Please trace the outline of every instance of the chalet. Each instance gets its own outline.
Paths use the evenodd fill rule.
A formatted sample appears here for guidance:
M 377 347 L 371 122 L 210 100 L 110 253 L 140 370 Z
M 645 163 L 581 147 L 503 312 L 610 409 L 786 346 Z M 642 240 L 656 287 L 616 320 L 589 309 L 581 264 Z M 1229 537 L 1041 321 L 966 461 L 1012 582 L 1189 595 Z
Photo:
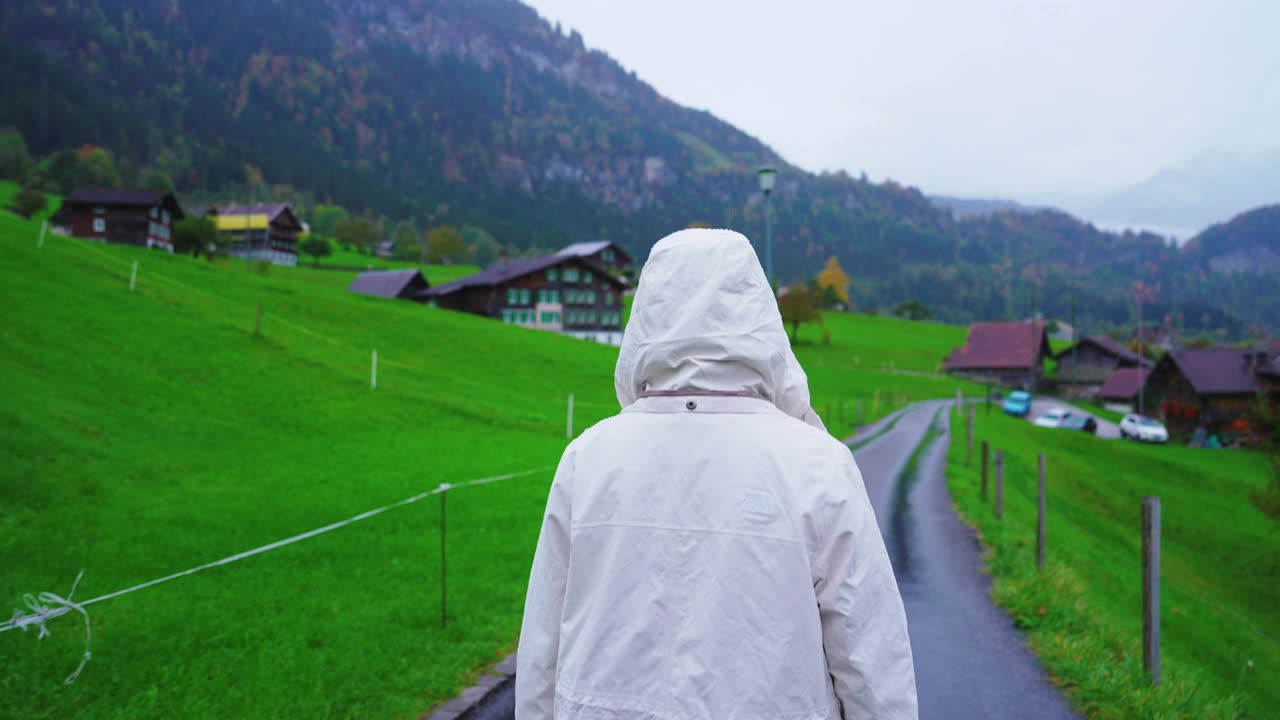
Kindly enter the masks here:
M 512 261 L 503 260 L 476 274 L 426 290 L 421 296 L 437 307 L 482 315 L 525 327 L 542 329 L 603 343 L 620 345 L 622 336 L 622 282 L 598 265 L 581 256 L 557 255 Z
M 412 300 L 420 302 L 427 302 L 422 294 L 432 287 L 419 270 L 413 269 L 406 270 L 372 271 L 361 273 L 355 278 L 348 288 L 349 292 L 379 297 Z
M 1275 358 L 1268 357 L 1265 351 L 1228 347 L 1175 350 L 1165 355 L 1151 372 L 1146 385 L 1146 398 L 1148 407 L 1159 407 L 1170 430 L 1188 434 L 1198 426 L 1217 431 L 1239 420 L 1248 420 L 1255 417 L 1260 397 L 1269 397 L 1273 404 L 1280 400 L 1280 369 Z
M 617 276 L 625 276 L 631 269 L 632 257 L 616 243 L 611 241 L 587 242 L 573 243 L 561 249 L 556 255 L 581 257 L 609 271 Z
M 233 256 L 256 260 L 263 260 L 282 265 L 297 265 L 298 236 L 303 227 L 287 203 L 271 204 L 232 205 L 219 208 L 209 215 L 218 229 L 220 250 Z
M 162 249 L 173 252 L 172 231 L 174 223 L 185 216 L 172 193 L 146 190 L 125 189 L 81 188 L 68 195 L 51 222 L 56 232 L 84 239 Z
M 955 349 L 944 362 L 944 369 L 951 373 L 981 382 L 994 383 L 1029 390 L 1037 388 L 1042 381 L 1044 359 L 1052 355 L 1044 322 L 1007 322 L 1003 323 L 975 323 L 970 326 L 965 344 Z
M 1109 408 L 1121 412 L 1131 412 L 1137 405 L 1137 400 L 1139 392 L 1152 372 L 1148 367 L 1125 367 L 1116 369 L 1096 391 L 1095 398 Z
M 1072 396 L 1092 396 L 1121 368 L 1153 367 L 1153 363 L 1116 340 L 1103 336 L 1091 336 L 1082 339 L 1077 343 L 1053 356 L 1057 363 L 1057 382 L 1063 389 L 1074 388 L 1067 393 Z

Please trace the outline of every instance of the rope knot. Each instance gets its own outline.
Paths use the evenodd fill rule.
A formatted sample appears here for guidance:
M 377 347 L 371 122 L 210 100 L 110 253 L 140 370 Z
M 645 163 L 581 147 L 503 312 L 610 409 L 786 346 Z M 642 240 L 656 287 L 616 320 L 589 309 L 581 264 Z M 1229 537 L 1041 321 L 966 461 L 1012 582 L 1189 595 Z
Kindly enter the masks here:
M 71 590 L 65 598 L 51 592 L 43 592 L 36 595 L 28 593 L 23 595 L 23 601 L 30 613 L 24 612 L 20 609 L 16 609 L 8 622 L 0 630 L 16 628 L 26 632 L 29 627 L 34 626 L 38 628 L 37 639 L 42 639 L 50 634 L 47 626 L 47 622 L 69 612 L 75 611 L 81 613 L 85 621 L 85 649 L 80 666 L 64 681 L 68 685 L 74 683 L 87 663 L 91 659 L 90 646 L 91 634 L 89 616 L 83 606 L 71 599 L 84 573 L 82 569 L 72 586 Z

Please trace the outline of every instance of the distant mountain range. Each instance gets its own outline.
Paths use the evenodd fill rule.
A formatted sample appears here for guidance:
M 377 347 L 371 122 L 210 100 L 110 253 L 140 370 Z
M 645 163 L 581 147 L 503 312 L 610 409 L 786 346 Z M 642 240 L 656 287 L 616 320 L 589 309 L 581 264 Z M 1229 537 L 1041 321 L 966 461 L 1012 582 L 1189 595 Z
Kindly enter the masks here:
M 1016 212 L 1033 212 L 1054 209 L 1047 206 L 1035 206 L 1022 204 L 1013 200 L 996 199 L 965 198 L 937 195 L 929 195 L 928 199 L 936 206 L 950 210 L 957 219 L 986 216 L 997 212 L 1011 211 Z
M 17 127 L 37 155 L 90 143 L 112 150 L 126 182 L 147 172 L 165 174 L 182 193 L 240 193 L 251 184 L 263 194 L 296 198 L 304 215 L 313 203 L 337 203 L 354 212 L 485 228 L 503 244 L 545 250 L 576 241 L 610 238 L 642 257 L 661 236 L 695 222 L 741 229 L 760 244 L 765 219 L 754 168 L 766 162 L 782 169 L 773 199 L 777 275 L 784 284 L 812 276 L 835 256 L 853 279 L 854 307 L 887 310 L 906 300 L 919 299 L 940 319 L 953 322 L 1024 316 L 1032 297 L 1042 313 L 1067 318 L 1074 296 L 1090 330 L 1132 323 L 1134 280 L 1158 288 L 1151 316 L 1168 315 L 1188 333 L 1215 331 L 1226 337 L 1244 336 L 1253 325 L 1280 331 L 1280 277 L 1261 266 L 1239 274 L 1235 259 L 1213 264 L 1216 257 L 1240 257 L 1235 239 L 1205 235 L 1194 254 L 1177 250 L 1156 234 L 1106 232 L 1062 212 L 1000 202 L 933 198 L 895 182 L 874 183 L 842 173 L 811 174 L 792 166 L 764 143 L 706 112 L 677 105 L 573 32 L 564 33 L 515 0 L 228 0 L 178 3 L 171 0 L 48 0 L 0 5 L 0 124 Z M 1249 232 L 1244 256 L 1272 247 L 1269 235 Z
M 1183 241 L 1214 223 L 1221 222 L 1251 208 L 1280 202 L 1280 148 L 1269 151 L 1247 153 L 1241 152 L 1207 151 L 1176 167 L 1167 167 L 1133 187 L 1109 196 L 1092 207 L 1080 210 L 1106 227 L 1130 227 L 1163 230 Z

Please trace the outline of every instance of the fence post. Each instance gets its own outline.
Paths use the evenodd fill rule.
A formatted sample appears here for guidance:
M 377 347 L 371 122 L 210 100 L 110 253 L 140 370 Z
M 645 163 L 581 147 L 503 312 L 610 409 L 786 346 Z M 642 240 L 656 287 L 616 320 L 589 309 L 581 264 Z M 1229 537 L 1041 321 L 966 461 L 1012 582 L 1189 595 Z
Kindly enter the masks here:
M 569 440 L 573 438 L 573 419 L 574 399 L 574 395 L 570 392 L 568 400 L 566 436 Z
M 442 485 L 440 492 L 440 558 L 441 576 L 440 580 L 441 604 L 441 628 L 445 627 L 447 623 L 447 598 L 446 548 L 446 505 L 447 485 Z
M 132 267 L 130 281 L 130 287 L 129 285 L 130 293 L 134 291 L 136 283 L 136 278 L 138 266 L 138 262 L 136 260 L 132 262 Z
M 1001 520 L 1003 515 L 1004 485 L 1004 459 L 1003 450 L 997 449 L 995 455 L 995 497 L 994 512 L 996 519 Z
M 988 479 L 989 457 L 989 447 L 988 442 L 984 440 L 981 447 L 981 500 L 985 502 L 988 497 Z
M 371 368 L 371 389 L 376 389 L 377 385 L 377 369 L 378 357 L 376 349 L 372 351 Z
M 1043 569 L 1045 563 L 1046 541 L 1046 490 L 1045 457 L 1044 453 L 1039 453 L 1038 458 L 1038 509 L 1037 532 L 1036 559 L 1037 569 Z
M 963 408 L 963 395 L 961 389 L 957 388 L 956 393 L 956 401 L 955 401 L 957 416 L 961 416 Z
M 1160 497 L 1144 497 L 1142 501 L 1142 557 L 1143 583 L 1143 666 L 1150 679 L 1152 686 L 1159 686 L 1161 673 L 1160 638 Z
M 43 246 L 48 225 L 48 221 L 46 220 L 42 222 L 38 243 L 38 247 L 43 247 Z

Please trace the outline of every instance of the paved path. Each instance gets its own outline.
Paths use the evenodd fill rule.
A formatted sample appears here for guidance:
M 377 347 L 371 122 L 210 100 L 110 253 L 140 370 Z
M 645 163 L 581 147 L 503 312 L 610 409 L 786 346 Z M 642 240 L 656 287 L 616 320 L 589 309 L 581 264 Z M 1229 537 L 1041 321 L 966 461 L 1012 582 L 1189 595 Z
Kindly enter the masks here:
M 895 425 L 893 430 L 855 452 L 904 597 L 915 662 L 921 719 L 933 719 L 1076 718 L 1056 689 L 1049 685 L 1034 655 L 1024 646 L 1019 632 L 990 599 L 990 578 L 984 572 L 976 535 L 955 516 L 943 473 L 947 444 L 941 437 L 921 454 L 914 479 L 901 477 L 906 461 L 925 436 L 937 409 L 940 426 L 948 427 L 953 402 L 933 402 L 914 405 Z
M 906 608 L 915 663 L 921 720 L 1071 719 L 1077 717 L 1046 678 L 1033 654 L 1023 645 L 1020 633 L 990 599 L 990 579 L 984 572 L 975 533 L 960 522 L 952 509 L 943 474 L 947 444 L 942 437 L 921 454 L 914 479 L 901 477 L 910 456 L 924 438 L 935 412 L 940 409 L 939 424 L 946 428 L 953 403 L 941 401 L 915 404 L 900 412 L 892 430 L 875 437 L 891 417 L 861 431 L 850 442 L 874 438 L 854 451 L 893 563 Z M 508 720 L 513 717 L 511 686 L 495 694 L 471 718 L 487 720 Z

